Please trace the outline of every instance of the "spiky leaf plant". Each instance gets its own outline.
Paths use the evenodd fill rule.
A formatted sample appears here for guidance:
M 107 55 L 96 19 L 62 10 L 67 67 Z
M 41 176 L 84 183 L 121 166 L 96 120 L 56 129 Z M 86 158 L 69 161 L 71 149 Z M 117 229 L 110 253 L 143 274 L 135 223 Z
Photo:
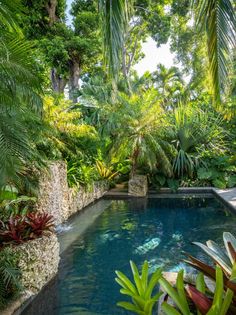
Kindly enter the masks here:
M 115 279 L 118 284 L 122 287 L 120 291 L 121 294 L 126 295 L 131 299 L 132 303 L 128 302 L 120 302 L 116 304 L 126 310 L 127 310 L 140 315 L 152 315 L 154 306 L 162 294 L 161 292 L 157 293 L 153 295 L 153 292 L 157 285 L 162 273 L 161 269 L 156 270 L 149 279 L 149 266 L 146 260 L 143 265 L 141 275 L 139 272 L 137 267 L 134 262 L 130 261 L 131 268 L 133 277 L 133 282 L 125 275 L 121 271 L 116 271 L 117 278 Z

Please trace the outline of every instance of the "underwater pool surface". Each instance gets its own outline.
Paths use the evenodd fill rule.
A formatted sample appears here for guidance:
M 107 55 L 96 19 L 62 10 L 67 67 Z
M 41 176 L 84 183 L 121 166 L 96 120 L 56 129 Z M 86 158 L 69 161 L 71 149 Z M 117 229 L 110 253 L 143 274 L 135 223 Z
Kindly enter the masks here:
M 201 258 L 205 256 L 198 248 L 191 244 L 192 241 L 204 242 L 211 238 L 222 245 L 222 231 L 229 231 L 234 234 L 236 230 L 236 216 L 229 211 L 215 198 L 161 198 L 112 200 L 98 201 L 97 206 L 102 214 L 93 217 L 93 222 L 79 235 L 80 226 L 83 226 L 83 216 L 79 215 L 58 231 L 62 248 L 69 239 L 74 241 L 65 247 L 62 255 L 58 277 L 33 300 L 33 301 L 21 314 L 26 315 L 63 315 L 67 314 L 90 315 L 110 315 L 129 314 L 116 306 L 117 302 L 125 299 L 119 292 L 119 286 L 114 282 L 115 275 L 114 271 L 119 270 L 130 276 L 129 260 L 133 260 L 140 267 L 144 260 L 148 260 L 153 271 L 161 265 L 165 271 L 174 271 L 187 267 L 181 261 L 184 257 L 183 252 L 188 252 Z M 78 226 L 76 222 L 80 222 Z

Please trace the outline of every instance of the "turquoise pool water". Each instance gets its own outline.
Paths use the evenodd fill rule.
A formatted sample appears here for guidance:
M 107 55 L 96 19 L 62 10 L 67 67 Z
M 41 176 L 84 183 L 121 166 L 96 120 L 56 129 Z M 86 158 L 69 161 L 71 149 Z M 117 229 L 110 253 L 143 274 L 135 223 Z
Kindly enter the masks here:
M 116 307 L 116 302 L 122 299 L 119 293 L 119 288 L 114 279 L 114 271 L 118 269 L 130 275 L 129 262 L 130 258 L 140 266 L 146 258 L 149 262 L 152 270 L 160 266 L 165 270 L 176 270 L 187 267 L 180 260 L 184 258 L 183 252 L 188 252 L 199 257 L 203 257 L 202 251 L 190 244 L 193 240 L 203 242 L 209 239 L 213 239 L 217 242 L 222 243 L 222 231 L 229 231 L 233 233 L 236 231 L 236 217 L 214 198 L 187 198 L 162 198 L 114 200 L 100 201 L 96 204 L 97 208 L 90 214 L 89 209 L 83 214 L 76 217 L 66 225 L 59 230 L 63 250 L 59 273 L 57 277 L 29 306 L 22 314 L 27 315 L 63 315 L 67 314 L 90 315 L 110 315 L 129 314 Z

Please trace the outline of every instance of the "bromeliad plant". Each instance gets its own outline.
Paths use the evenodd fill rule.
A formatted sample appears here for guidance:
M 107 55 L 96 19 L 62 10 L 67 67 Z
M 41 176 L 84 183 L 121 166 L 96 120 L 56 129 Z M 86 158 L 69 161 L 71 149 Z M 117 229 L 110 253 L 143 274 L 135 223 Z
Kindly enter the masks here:
M 228 232 L 223 232 L 223 238 L 225 249 L 224 251 L 216 242 L 210 240 L 206 242 L 206 245 L 198 242 L 193 242 L 193 244 L 199 247 L 213 260 L 214 264 L 218 265 L 222 268 L 224 275 L 224 284 L 231 289 L 236 293 L 236 285 L 234 281 L 231 280 L 235 278 L 234 274 L 234 266 L 236 259 L 236 239 L 232 234 Z M 215 280 L 215 268 L 205 263 L 190 255 L 188 255 L 189 260 L 185 260 L 188 264 L 202 272 L 211 279 Z
M 41 237 L 49 233 L 53 232 L 54 225 L 53 218 L 51 215 L 44 213 L 31 213 L 24 216 L 19 215 L 13 216 L 6 222 L 0 221 L 0 246 L 11 243 L 16 244 L 22 243 L 27 241 Z
M 183 270 L 179 271 L 176 283 L 176 287 L 172 287 L 172 286 L 163 276 L 159 281 L 162 288 L 172 300 L 174 303 L 174 305 L 170 305 L 167 301 L 163 301 L 162 308 L 166 315 L 192 315 L 197 313 L 199 315 L 223 315 L 230 314 L 229 309 L 230 309 L 234 294 L 232 290 L 228 289 L 224 292 L 224 277 L 222 269 L 218 266 L 216 268 L 216 284 L 214 292 L 209 291 L 205 283 L 203 274 L 199 273 L 196 280 L 196 286 L 190 285 L 185 286 L 184 281 L 184 274 Z M 231 314 L 235 314 L 233 310 Z
M 96 167 L 100 177 L 103 179 L 108 180 L 113 180 L 119 173 L 118 171 L 114 172 L 112 166 L 105 166 L 107 165 L 103 162 L 98 160 L 96 162 Z
M 143 265 L 141 274 L 140 275 L 137 267 L 134 262 L 130 261 L 131 268 L 134 282 L 131 282 L 126 275 L 119 271 L 116 271 L 117 278 L 115 279 L 118 284 L 122 287 L 120 291 L 121 294 L 126 295 L 130 297 L 133 303 L 127 302 L 120 302 L 116 304 L 126 310 L 127 310 L 140 315 L 152 315 L 153 308 L 158 300 L 162 294 L 161 292 L 157 293 L 153 295 L 153 292 L 157 285 L 162 273 L 161 269 L 157 269 L 152 275 L 149 280 L 149 266 L 146 260 Z

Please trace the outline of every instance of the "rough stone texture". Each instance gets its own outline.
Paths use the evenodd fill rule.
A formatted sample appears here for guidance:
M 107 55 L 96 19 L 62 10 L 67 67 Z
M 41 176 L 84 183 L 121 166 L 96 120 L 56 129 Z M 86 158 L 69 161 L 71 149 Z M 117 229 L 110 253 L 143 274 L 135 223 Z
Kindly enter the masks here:
M 20 257 L 19 267 L 22 273 L 22 284 L 26 290 L 31 292 L 36 293 L 41 290 L 43 286 L 51 280 L 56 274 L 58 270 L 59 260 L 59 243 L 56 234 L 51 234 L 50 236 L 45 236 L 22 244 L 13 248 L 16 252 L 20 253 Z
M 128 189 L 128 191 L 129 195 L 141 197 L 143 197 L 147 195 L 148 189 L 147 176 L 143 175 L 135 175 L 134 177 L 129 180 Z
M 70 216 L 104 195 L 108 188 L 107 182 L 98 182 L 94 183 L 90 189 L 86 189 L 82 187 L 78 189 L 70 188 L 68 187 L 67 178 L 67 166 L 65 162 L 61 161 L 50 163 L 48 172 L 42 176 L 39 185 L 39 195 L 38 202 L 35 208 L 40 212 L 46 212 L 54 216 L 56 226 L 57 225 L 60 224 L 67 220 Z
M 55 220 L 55 224 L 59 224 L 64 221 L 69 206 L 68 201 L 69 196 L 68 195 L 68 189 L 69 191 L 67 180 L 67 167 L 65 162 L 61 161 L 57 161 L 49 165 L 47 173 L 43 174 L 40 180 L 39 185 L 39 191 L 38 202 L 36 206 L 37 211 L 42 212 L 46 212 L 52 215 Z
M 69 189 L 69 206 L 68 211 L 66 214 L 66 218 L 64 219 L 68 219 L 70 216 L 79 211 L 96 200 L 101 198 L 106 192 L 108 189 L 108 183 L 104 181 L 100 181 L 102 182 L 96 182 L 87 190 L 81 186 L 79 190 L 72 189 L 74 188 Z

